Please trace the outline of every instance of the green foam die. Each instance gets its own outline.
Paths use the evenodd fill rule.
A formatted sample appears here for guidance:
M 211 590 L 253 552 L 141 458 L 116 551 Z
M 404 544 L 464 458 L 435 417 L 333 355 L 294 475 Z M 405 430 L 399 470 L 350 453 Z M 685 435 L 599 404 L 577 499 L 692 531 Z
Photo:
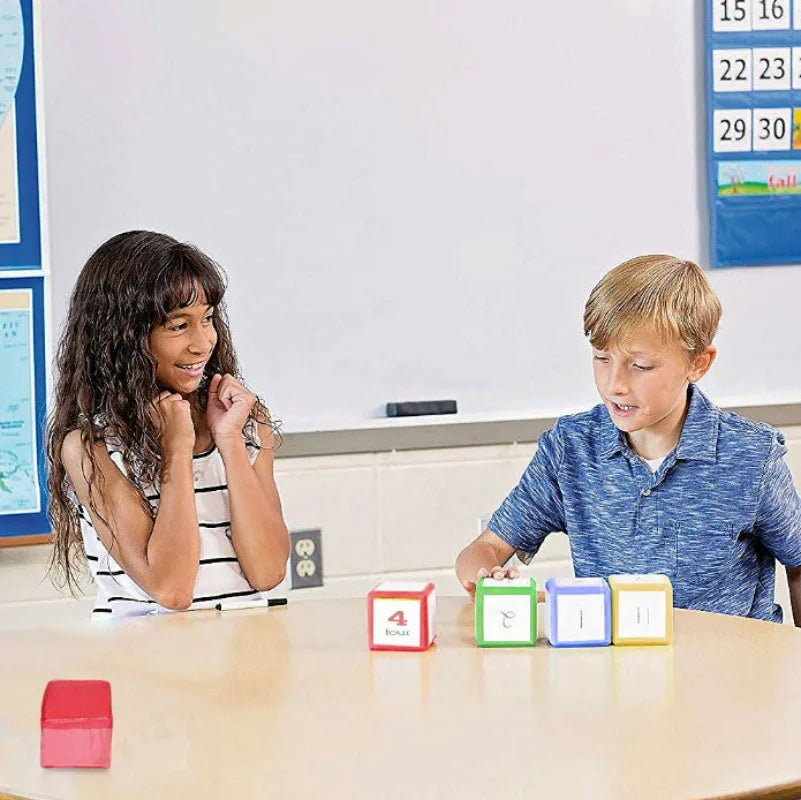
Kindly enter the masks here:
M 530 578 L 523 578 L 496 580 L 484 577 L 477 583 L 476 596 L 475 636 L 479 647 L 535 646 L 537 639 L 537 590 L 535 581 Z

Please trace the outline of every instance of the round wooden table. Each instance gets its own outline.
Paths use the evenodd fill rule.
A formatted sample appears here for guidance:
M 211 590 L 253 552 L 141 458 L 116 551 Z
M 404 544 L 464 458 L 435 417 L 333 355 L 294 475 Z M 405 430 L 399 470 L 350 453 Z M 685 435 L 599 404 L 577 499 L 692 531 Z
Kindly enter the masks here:
M 675 645 L 668 647 L 553 649 L 543 642 L 526 649 L 478 649 L 473 642 L 473 604 L 462 598 L 439 598 L 437 645 L 425 653 L 369 652 L 366 640 L 366 600 L 299 601 L 283 608 L 220 613 L 204 611 L 137 619 L 0 623 L 0 792 L 23 797 L 122 800 L 129 798 L 398 798 L 547 797 L 649 800 L 660 798 L 798 798 L 801 788 L 801 631 L 786 626 L 697 612 L 675 611 Z M 39 768 L 40 704 L 46 681 L 55 678 L 97 678 L 111 681 L 114 719 L 111 769 L 102 771 Z

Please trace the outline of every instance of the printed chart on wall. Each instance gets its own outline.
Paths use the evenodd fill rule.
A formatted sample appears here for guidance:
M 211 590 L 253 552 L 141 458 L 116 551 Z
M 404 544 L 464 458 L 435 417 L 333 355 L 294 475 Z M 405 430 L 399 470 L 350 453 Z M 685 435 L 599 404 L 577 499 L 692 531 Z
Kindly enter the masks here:
M 43 178 L 39 160 L 36 90 L 36 61 L 34 34 L 34 0 L 0 0 L 0 544 L 32 541 L 49 532 L 46 514 L 44 447 L 44 429 L 46 402 L 45 357 L 45 283 L 48 274 L 43 260 L 41 187 Z
M 801 263 L 801 69 L 801 0 L 706 0 L 706 75 L 708 122 L 708 178 L 711 219 L 711 262 L 716 267 Z
M 32 353 L 33 301 L 31 290 L 3 290 L 0 282 L 0 373 L 3 377 L 3 387 L 0 402 L 0 515 L 40 512 L 40 504 L 37 457 L 34 366 Z

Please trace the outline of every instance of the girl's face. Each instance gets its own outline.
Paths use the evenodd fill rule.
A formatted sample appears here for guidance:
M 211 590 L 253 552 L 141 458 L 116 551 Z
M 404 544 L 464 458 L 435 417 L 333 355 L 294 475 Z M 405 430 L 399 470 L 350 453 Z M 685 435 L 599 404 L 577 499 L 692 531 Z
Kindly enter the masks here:
M 165 324 L 154 327 L 150 335 L 150 349 L 157 362 L 157 383 L 163 388 L 186 396 L 196 391 L 201 382 L 206 364 L 217 344 L 217 334 L 213 321 L 213 308 L 207 304 L 205 296 L 200 292 L 193 305 L 171 311 Z

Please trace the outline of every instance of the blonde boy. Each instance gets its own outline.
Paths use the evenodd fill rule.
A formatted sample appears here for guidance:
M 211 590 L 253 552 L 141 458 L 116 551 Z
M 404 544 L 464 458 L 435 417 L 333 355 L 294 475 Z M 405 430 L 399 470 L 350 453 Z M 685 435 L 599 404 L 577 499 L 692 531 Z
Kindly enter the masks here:
M 801 626 L 801 503 L 784 460 L 784 436 L 770 427 L 717 408 L 694 384 L 710 369 L 717 352 L 712 344 L 721 314 L 721 305 L 704 272 L 696 264 L 662 254 L 632 258 L 609 272 L 592 291 L 584 310 L 584 330 L 592 345 L 594 378 L 602 403 L 585 413 L 564 417 L 540 437 L 536 453 L 519 482 L 492 517 L 486 530 L 459 554 L 455 571 L 470 594 L 480 576 L 516 574 L 503 566 L 516 550 L 535 554 L 549 533 L 562 530 L 568 534 L 576 576 L 607 576 L 614 573 L 665 573 L 673 581 L 675 606 L 781 621 L 783 609 L 774 602 L 775 559 L 786 565 L 795 624 Z

